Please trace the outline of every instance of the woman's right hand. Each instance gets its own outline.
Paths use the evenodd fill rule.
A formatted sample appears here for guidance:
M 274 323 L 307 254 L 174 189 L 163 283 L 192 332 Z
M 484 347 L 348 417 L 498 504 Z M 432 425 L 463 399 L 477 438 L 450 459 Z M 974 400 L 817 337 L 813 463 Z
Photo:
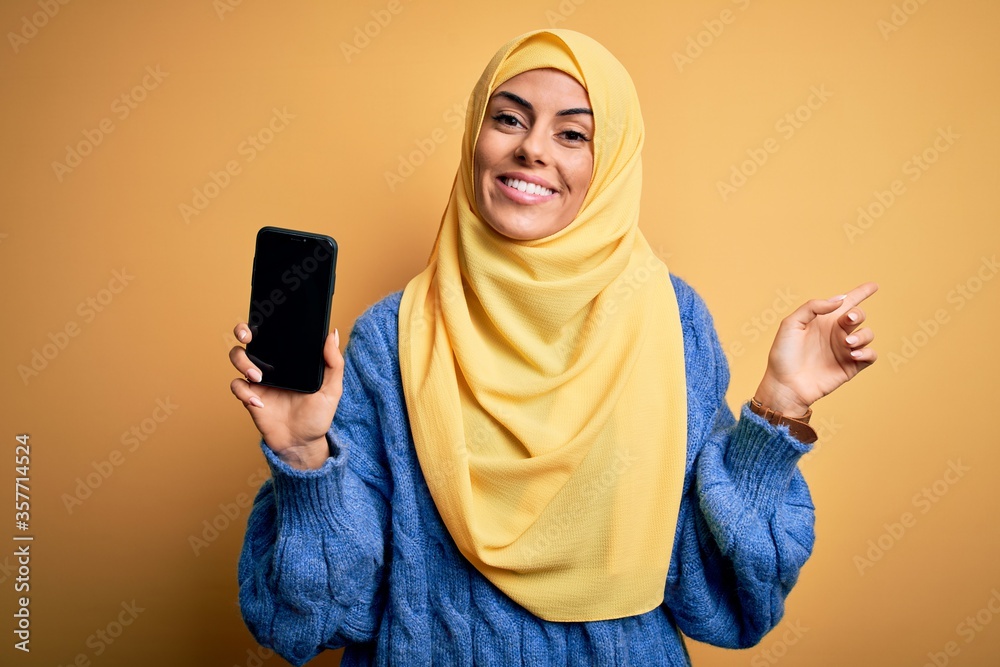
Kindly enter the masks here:
M 268 447 L 285 463 L 298 469 L 315 469 L 320 467 L 331 454 L 325 437 L 330 428 L 342 393 L 344 360 L 339 348 L 339 332 L 335 330 L 327 336 L 323 352 L 326 365 L 322 387 L 311 394 L 261 385 L 261 372 L 248 358 L 244 347 L 234 345 L 229 354 L 230 360 L 243 377 L 233 379 L 230 390 L 245 406 Z M 250 342 L 252 335 L 247 324 L 241 321 L 234 330 L 237 339 L 245 344 Z

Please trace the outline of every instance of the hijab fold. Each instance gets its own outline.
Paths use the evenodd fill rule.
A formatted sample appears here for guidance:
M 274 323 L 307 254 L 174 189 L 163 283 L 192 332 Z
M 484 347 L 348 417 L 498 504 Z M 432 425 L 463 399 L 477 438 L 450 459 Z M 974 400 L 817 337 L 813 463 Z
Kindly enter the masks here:
M 460 165 L 428 265 L 404 290 L 399 317 L 400 369 L 418 460 L 437 509 L 458 549 L 483 575 L 517 603 L 544 620 L 570 622 L 604 620 L 648 612 L 662 603 L 684 476 L 686 444 L 686 392 L 682 334 L 676 300 L 665 264 L 654 254 L 638 228 L 644 129 L 635 89 L 625 68 L 595 40 L 568 29 L 526 32 L 501 48 L 486 67 L 470 98 Z M 490 95 L 512 76 L 537 68 L 555 68 L 572 76 L 587 90 L 594 116 L 594 171 L 578 216 L 565 229 L 540 240 L 517 241 L 499 235 L 481 218 L 475 198 L 473 152 Z

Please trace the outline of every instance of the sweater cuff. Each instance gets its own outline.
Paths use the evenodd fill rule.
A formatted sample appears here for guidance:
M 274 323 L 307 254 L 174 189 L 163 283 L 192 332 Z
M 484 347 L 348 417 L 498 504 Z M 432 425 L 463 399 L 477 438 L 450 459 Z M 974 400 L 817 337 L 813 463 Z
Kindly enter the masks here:
M 260 445 L 271 472 L 278 515 L 283 524 L 301 525 L 307 527 L 316 527 L 329 524 L 332 518 L 331 509 L 340 505 L 342 496 L 342 479 L 346 465 L 347 450 L 331 432 L 325 436 L 330 449 L 330 455 L 319 469 L 307 470 L 296 469 L 281 460 L 266 444 L 262 438 Z
M 812 449 L 812 445 L 801 442 L 791 435 L 787 426 L 771 424 L 749 409 L 749 403 L 742 406 L 740 419 L 731 438 L 725 457 L 726 467 L 730 470 L 735 489 L 746 502 L 757 509 L 758 513 L 769 516 L 785 496 L 800 457 Z

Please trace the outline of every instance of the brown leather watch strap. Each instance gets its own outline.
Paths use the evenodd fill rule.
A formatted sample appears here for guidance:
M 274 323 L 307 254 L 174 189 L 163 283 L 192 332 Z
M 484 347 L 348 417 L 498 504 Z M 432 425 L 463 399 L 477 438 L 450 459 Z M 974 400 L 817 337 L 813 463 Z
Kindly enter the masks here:
M 813 411 L 809 408 L 804 416 L 796 418 L 788 417 L 763 405 L 752 397 L 749 404 L 751 411 L 760 416 L 773 425 L 784 425 L 788 427 L 791 435 L 803 443 L 810 444 L 818 439 L 817 433 L 808 423 Z

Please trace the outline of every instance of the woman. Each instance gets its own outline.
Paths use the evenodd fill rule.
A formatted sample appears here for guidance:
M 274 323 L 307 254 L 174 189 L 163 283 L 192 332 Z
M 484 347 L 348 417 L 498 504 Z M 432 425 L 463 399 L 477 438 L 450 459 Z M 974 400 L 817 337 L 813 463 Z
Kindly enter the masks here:
M 591 38 L 565 29 L 523 34 L 501 48 L 483 73 L 470 100 L 458 174 L 427 269 L 359 318 L 343 358 L 336 330 L 327 340 L 325 385 L 309 396 L 258 385 L 261 375 L 238 346 L 230 354 L 242 377 L 231 384 L 262 434 L 262 449 L 274 475 L 256 497 L 239 566 L 240 598 L 245 620 L 257 639 L 299 666 L 325 648 L 347 646 L 343 665 L 685 665 L 690 663 L 679 630 L 698 640 L 733 648 L 752 646 L 780 620 L 786 597 L 813 546 L 813 505 L 796 461 L 810 449 L 809 406 L 876 360 L 860 303 L 877 288 L 869 283 L 835 299 L 809 301 L 782 322 L 755 398 L 736 420 L 724 401 L 729 371 L 704 302 L 654 256 L 638 228 L 643 126 L 633 82 L 617 60 Z M 234 331 L 244 344 L 251 338 L 245 322 Z

